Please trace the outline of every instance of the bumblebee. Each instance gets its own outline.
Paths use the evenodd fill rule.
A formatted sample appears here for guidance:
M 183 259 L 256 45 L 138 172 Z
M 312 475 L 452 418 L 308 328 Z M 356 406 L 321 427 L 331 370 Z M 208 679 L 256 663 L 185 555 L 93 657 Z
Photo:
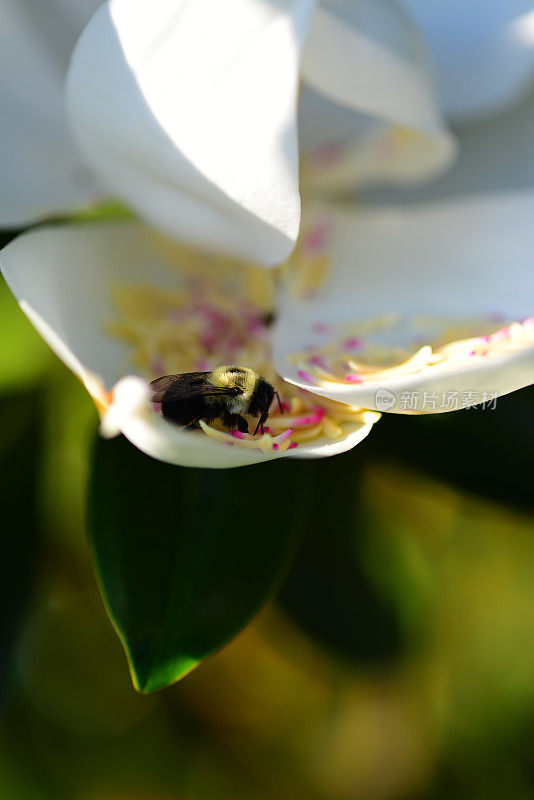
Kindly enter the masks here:
M 248 432 L 248 422 L 242 415 L 260 416 L 253 435 L 259 431 L 263 434 L 271 405 L 276 395 L 281 413 L 283 408 L 278 394 L 270 383 L 251 369 L 228 366 L 221 366 L 212 371 L 178 374 L 163 376 L 151 382 L 150 386 L 153 391 L 152 402 L 161 404 L 161 414 L 166 419 L 187 428 L 197 427 L 200 420 L 210 423 L 219 418 L 227 429 Z

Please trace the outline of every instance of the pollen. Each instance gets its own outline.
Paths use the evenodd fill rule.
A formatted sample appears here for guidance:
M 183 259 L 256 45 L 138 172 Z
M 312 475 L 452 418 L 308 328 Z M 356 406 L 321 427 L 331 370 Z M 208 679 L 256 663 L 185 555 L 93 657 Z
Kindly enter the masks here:
M 209 424 L 200 419 L 198 431 L 192 431 L 191 435 L 205 435 L 225 446 L 252 449 L 277 455 L 319 438 L 336 439 L 343 435 L 343 424 L 348 423 L 366 424 L 376 419 L 377 415 L 352 406 L 317 397 L 282 380 L 275 371 L 270 357 L 270 325 L 273 295 L 262 286 L 266 274 L 263 270 L 256 284 L 253 272 L 247 271 L 243 281 L 235 270 L 216 275 L 197 270 L 182 276 L 173 288 L 141 284 L 115 286 L 111 294 L 116 316 L 107 326 L 108 332 L 126 344 L 127 362 L 124 370 L 134 369 L 149 380 L 165 375 L 196 371 L 212 371 L 223 363 L 250 368 L 270 382 L 279 393 L 284 414 L 280 413 L 277 401 L 273 403 L 263 434 L 254 435 L 235 430 L 227 431 L 217 420 Z M 315 246 L 319 247 L 326 231 L 316 231 Z M 249 428 L 254 430 L 257 420 L 249 419 Z M 153 412 L 161 414 L 161 407 L 154 403 Z

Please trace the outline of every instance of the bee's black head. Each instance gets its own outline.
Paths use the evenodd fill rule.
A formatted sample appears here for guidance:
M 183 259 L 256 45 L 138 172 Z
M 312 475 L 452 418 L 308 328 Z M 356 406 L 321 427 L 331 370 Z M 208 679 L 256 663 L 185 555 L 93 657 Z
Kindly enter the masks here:
M 272 385 L 263 378 L 260 377 L 257 382 L 249 404 L 248 413 L 254 416 L 259 414 L 267 416 L 274 397 L 275 391 Z

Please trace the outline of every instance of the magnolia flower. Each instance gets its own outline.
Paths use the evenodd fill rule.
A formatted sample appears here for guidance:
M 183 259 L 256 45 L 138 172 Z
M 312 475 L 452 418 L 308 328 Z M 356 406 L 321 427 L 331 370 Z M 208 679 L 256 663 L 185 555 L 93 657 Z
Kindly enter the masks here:
M 428 207 L 335 206 L 306 200 L 304 223 L 296 251 L 285 268 L 270 272 L 220 256 L 222 252 L 268 264 L 281 260 L 292 249 L 299 221 L 295 103 L 299 75 L 313 87 L 306 103 L 324 125 L 316 130 L 322 141 L 308 146 L 301 126 L 304 186 L 342 186 L 344 169 L 362 185 L 382 172 L 405 177 L 402 143 L 416 142 L 425 170 L 449 159 L 453 146 L 440 121 L 405 20 L 392 3 L 233 0 L 223 5 L 197 0 L 191 4 L 158 0 L 148 6 L 113 0 L 97 12 L 79 40 L 69 72 L 67 97 L 73 130 L 85 157 L 105 184 L 181 247 L 137 223 L 43 228 L 23 235 L 4 250 L 0 259 L 4 275 L 27 315 L 60 357 L 79 375 L 99 406 L 106 435 L 120 431 L 145 452 L 174 464 L 231 467 L 272 458 L 330 455 L 350 448 L 367 434 L 378 415 L 362 408 L 416 413 L 453 410 L 530 384 L 534 337 L 529 300 L 532 197 L 529 192 L 441 198 Z M 207 426 L 191 433 L 166 422 L 150 402 L 148 380 L 170 372 L 206 369 L 225 363 L 251 367 L 275 383 L 285 404 L 285 415 L 272 412 L 265 436 L 254 437 Z M 317 173 L 316 148 L 336 141 L 343 144 Z M 396 125 L 383 129 L 370 122 L 371 115 Z M 367 151 L 353 148 L 369 132 Z
M 341 142 L 330 142 L 326 128 L 306 146 L 306 115 L 344 116 L 343 136 L 363 181 L 377 174 L 403 180 L 435 170 L 449 160 L 454 144 L 440 123 L 423 52 L 408 19 L 391 0 L 361 0 L 355 5 L 299 0 L 232 0 L 228 3 L 159 1 L 148 5 L 112 0 L 96 14 L 78 43 L 69 74 L 67 92 L 72 128 L 83 153 L 110 192 L 124 199 L 147 220 L 180 241 L 267 262 L 280 261 L 294 246 L 300 215 L 297 167 L 296 91 L 301 77 L 307 84 L 300 128 L 309 181 L 321 182 L 327 147 L 330 173 L 334 146 L 341 155 Z M 102 412 L 104 433 L 124 432 L 136 445 L 159 458 L 182 464 L 231 466 L 274 457 L 328 455 L 350 448 L 365 436 L 378 414 L 328 402 L 281 383 L 273 368 L 271 333 L 263 320 L 273 307 L 273 280 L 265 298 L 250 298 L 247 287 L 258 269 L 234 266 L 230 277 L 227 260 L 181 250 L 173 280 L 152 231 L 138 226 L 49 228 L 23 236 L 3 253 L 3 273 L 25 311 L 56 352 L 81 377 Z M 271 414 L 270 429 L 261 437 L 236 436 L 211 428 L 191 435 L 164 421 L 149 403 L 147 380 L 163 373 L 216 366 L 225 361 L 255 368 L 277 384 L 285 403 L 285 416 Z M 356 64 L 363 77 L 346 81 Z M 421 157 L 409 163 L 415 142 Z M 238 295 L 229 301 L 228 280 Z M 124 377 L 133 368 L 144 377 Z
M 273 310 L 274 288 L 271 272 L 179 247 L 137 223 L 107 224 L 44 228 L 21 235 L 2 252 L 2 270 L 21 307 L 50 346 L 82 380 L 102 413 L 102 431 L 106 436 L 121 432 L 142 450 L 161 460 L 188 466 L 232 467 L 284 456 L 311 457 L 333 455 L 353 447 L 367 435 L 378 414 L 350 406 L 327 402 L 281 381 L 272 367 L 269 316 Z M 147 380 L 169 373 L 211 369 L 224 363 L 251 367 L 277 385 L 286 413 L 272 412 L 265 433 L 257 436 L 205 426 L 197 431 L 187 431 L 163 419 L 151 402 Z
M 447 411 L 490 399 L 530 383 L 534 364 L 534 319 L 528 317 L 534 280 L 529 265 L 534 236 L 531 223 L 534 199 L 514 197 L 445 202 L 428 209 L 318 212 L 304 229 L 296 253 L 281 276 L 277 300 L 272 272 L 179 247 L 136 223 L 48 227 L 24 234 L 4 249 L 0 258 L 3 273 L 26 314 L 57 354 L 81 378 L 101 412 L 106 436 L 122 431 L 138 448 L 161 460 L 189 466 L 236 466 L 279 457 L 318 457 L 342 452 L 359 443 L 379 416 L 362 408 L 411 412 Z M 274 383 L 283 400 L 285 415 L 273 410 L 264 436 L 229 432 L 205 425 L 198 431 L 185 431 L 162 418 L 151 401 L 147 381 L 168 373 L 211 369 L 223 363 L 251 367 Z M 267 321 L 275 307 L 274 327 Z M 428 259 L 434 268 L 428 281 Z

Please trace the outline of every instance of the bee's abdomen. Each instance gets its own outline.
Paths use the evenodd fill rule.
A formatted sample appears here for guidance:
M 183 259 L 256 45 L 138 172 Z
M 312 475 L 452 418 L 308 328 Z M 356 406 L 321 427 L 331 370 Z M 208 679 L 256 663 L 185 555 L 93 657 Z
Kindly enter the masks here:
M 224 410 L 224 405 L 219 398 L 196 396 L 176 399 L 176 398 L 163 397 L 161 404 L 161 413 L 164 418 L 177 424 L 183 426 L 188 426 L 196 424 L 200 419 L 210 422 L 217 418 Z

